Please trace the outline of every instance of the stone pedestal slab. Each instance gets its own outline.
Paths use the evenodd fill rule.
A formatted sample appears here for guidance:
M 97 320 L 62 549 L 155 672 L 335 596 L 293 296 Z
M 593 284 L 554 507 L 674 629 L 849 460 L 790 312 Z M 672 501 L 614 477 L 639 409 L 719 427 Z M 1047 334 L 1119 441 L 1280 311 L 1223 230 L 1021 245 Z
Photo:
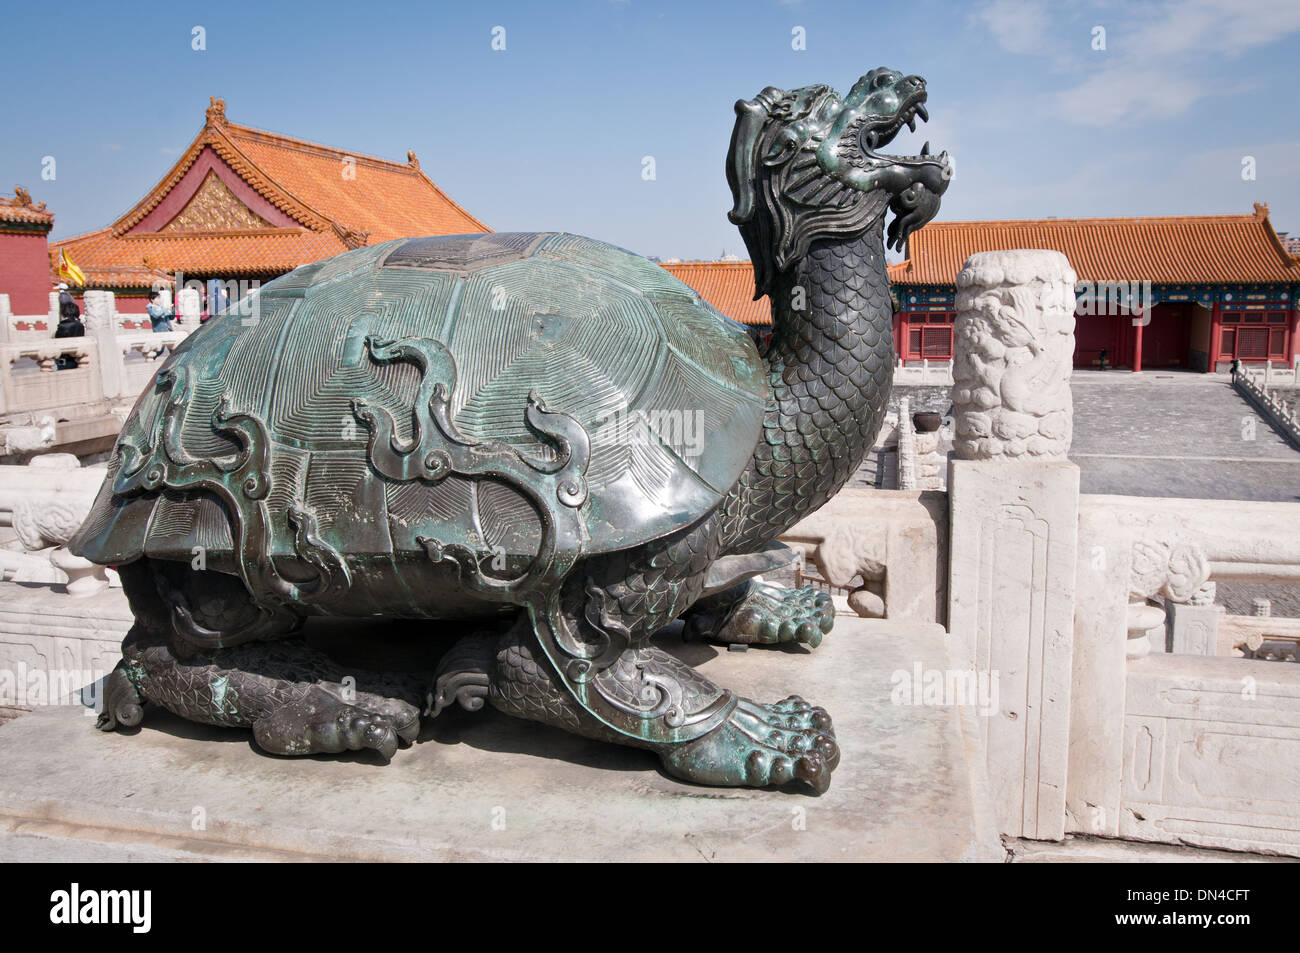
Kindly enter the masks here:
M 195 725 L 153 710 L 135 735 L 103 734 L 75 707 L 37 709 L 0 727 L 0 860 L 200 859 L 551 860 L 792 860 L 1001 861 L 1005 857 L 992 822 L 976 739 L 961 708 L 912 703 L 914 695 L 899 690 L 899 674 L 951 668 L 946 637 L 940 626 L 845 619 L 816 651 L 751 649 L 740 654 L 698 644 L 664 643 L 713 679 L 764 700 L 796 692 L 829 708 L 844 755 L 828 793 L 820 797 L 766 790 L 708 788 L 683 784 L 665 775 L 649 752 L 593 742 L 491 711 L 447 713 L 427 728 L 420 742 L 384 766 L 367 754 L 299 759 L 268 757 L 252 747 L 249 732 Z

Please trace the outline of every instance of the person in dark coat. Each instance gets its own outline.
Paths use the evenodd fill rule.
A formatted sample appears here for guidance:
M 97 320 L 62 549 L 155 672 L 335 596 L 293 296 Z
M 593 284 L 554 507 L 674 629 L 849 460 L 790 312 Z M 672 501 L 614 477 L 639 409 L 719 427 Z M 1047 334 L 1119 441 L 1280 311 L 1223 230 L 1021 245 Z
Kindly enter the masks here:
M 80 309 L 64 284 L 59 284 L 59 321 L 54 334 L 54 338 L 81 337 L 85 335 L 85 328 L 80 316 Z M 55 362 L 56 369 L 60 370 L 78 367 L 77 359 L 71 355 L 60 355 Z

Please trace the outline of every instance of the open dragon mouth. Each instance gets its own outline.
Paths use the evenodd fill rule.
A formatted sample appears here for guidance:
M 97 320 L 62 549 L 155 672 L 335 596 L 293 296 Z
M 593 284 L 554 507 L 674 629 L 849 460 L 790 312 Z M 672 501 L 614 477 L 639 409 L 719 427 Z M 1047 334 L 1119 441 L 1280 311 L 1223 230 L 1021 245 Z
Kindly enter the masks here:
M 812 241 L 822 234 L 842 236 L 876 227 L 888 210 L 894 214 L 886 230 L 887 247 L 901 248 L 910 234 L 933 219 L 954 170 L 948 152 L 932 155 L 927 141 L 916 154 L 899 156 L 881 153 L 905 127 L 915 133 L 918 122 L 929 121 L 925 79 L 881 66 L 863 75 L 843 98 L 825 84 L 787 91 L 768 86 L 751 100 L 739 100 L 735 107 L 737 118 L 727 159 L 727 175 L 734 202 L 728 218 L 740 227 L 755 266 L 755 286 L 759 295 L 772 287 L 776 276 L 808 252 Z
M 929 116 L 926 106 L 927 93 L 923 88 L 910 94 L 900 106 L 896 114 L 886 124 L 865 126 L 860 134 L 860 147 L 865 155 L 872 159 L 880 159 L 893 160 L 892 156 L 885 156 L 877 150 L 890 143 L 905 125 L 913 133 L 916 129 L 916 122 L 918 118 L 923 122 L 928 122 Z M 926 140 L 917 156 L 922 157 L 930 157 L 929 142 Z

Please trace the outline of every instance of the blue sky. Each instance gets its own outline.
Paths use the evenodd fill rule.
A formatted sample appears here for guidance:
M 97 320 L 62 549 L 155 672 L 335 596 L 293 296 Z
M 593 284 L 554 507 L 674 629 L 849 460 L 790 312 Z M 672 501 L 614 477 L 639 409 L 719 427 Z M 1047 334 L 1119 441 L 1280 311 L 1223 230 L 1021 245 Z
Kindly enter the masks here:
M 0 63 L 0 191 L 22 184 L 56 213 L 56 238 L 108 225 L 158 180 L 199 130 L 209 95 L 224 97 L 231 121 L 399 160 L 414 147 L 426 172 L 459 202 L 496 230 L 564 229 L 611 241 L 647 255 L 700 259 L 744 251 L 725 215 L 730 199 L 722 170 L 736 101 L 770 84 L 787 88 L 825 81 L 844 92 L 861 73 L 880 64 L 923 74 L 929 82 L 931 122 L 895 142 L 894 151 L 916 151 L 924 138 L 953 155 L 957 173 L 943 203 L 942 219 L 1245 213 L 1254 201 L 1269 201 L 1275 227 L 1300 234 L 1300 126 L 1295 65 L 1300 47 L 1300 2 L 1293 0 L 1162 0 L 1158 2 L 869 2 L 653 2 L 649 0 L 504 3 L 320 2 L 305 5 L 223 2 L 67 3 L 6 5 L 6 35 L 27 39 Z M 55 181 L 41 180 L 41 160 L 57 159 Z M 206 30 L 206 51 L 191 49 L 193 27 Z M 506 50 L 492 50 L 492 30 L 504 26 Z M 643 157 L 655 157 L 655 181 L 642 179 Z M 1257 178 L 1243 181 L 1242 161 L 1253 156 Z M 794 28 L 803 27 L 807 49 L 792 49 Z M 1105 49 L 1094 49 L 1097 26 L 1105 29 Z

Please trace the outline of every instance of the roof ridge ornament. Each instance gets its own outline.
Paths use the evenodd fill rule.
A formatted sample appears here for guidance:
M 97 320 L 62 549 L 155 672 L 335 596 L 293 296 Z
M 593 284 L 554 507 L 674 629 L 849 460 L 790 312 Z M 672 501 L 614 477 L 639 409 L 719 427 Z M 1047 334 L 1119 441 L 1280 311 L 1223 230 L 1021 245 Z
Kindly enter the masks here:
M 346 226 L 338 222 L 331 222 L 334 232 L 345 244 L 350 250 L 366 246 L 372 231 L 352 228 Z
M 408 150 L 407 154 L 408 160 L 408 164 L 418 172 L 420 169 L 420 164 L 415 150 Z
M 1262 220 L 1269 216 L 1269 207 L 1267 202 L 1262 203 L 1258 202 L 1253 202 L 1254 212 L 1255 219 Z
M 206 120 L 208 124 L 225 125 L 227 121 L 225 111 L 226 105 L 225 101 L 214 96 L 210 96 L 210 104 L 206 111 Z

